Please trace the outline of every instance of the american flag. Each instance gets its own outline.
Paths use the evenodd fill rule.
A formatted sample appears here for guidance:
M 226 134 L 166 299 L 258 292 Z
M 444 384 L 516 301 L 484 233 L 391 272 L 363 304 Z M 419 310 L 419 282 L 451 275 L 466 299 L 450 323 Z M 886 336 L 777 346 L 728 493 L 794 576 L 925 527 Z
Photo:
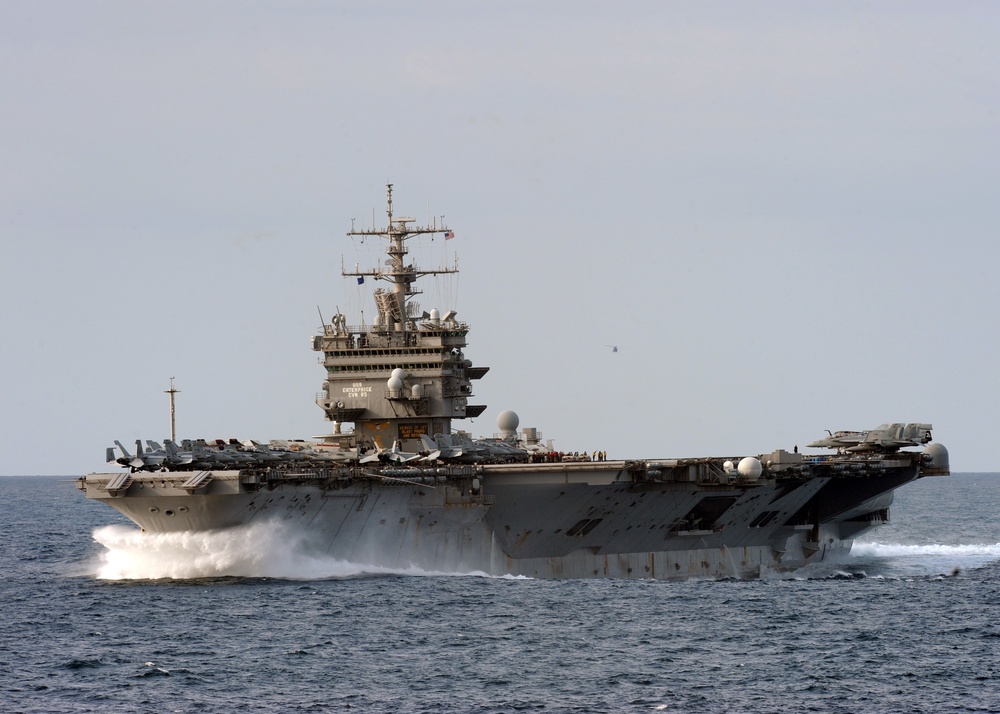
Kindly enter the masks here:
M 449 230 L 445 232 L 444 236 L 445 240 L 449 240 L 454 238 L 454 232 Z

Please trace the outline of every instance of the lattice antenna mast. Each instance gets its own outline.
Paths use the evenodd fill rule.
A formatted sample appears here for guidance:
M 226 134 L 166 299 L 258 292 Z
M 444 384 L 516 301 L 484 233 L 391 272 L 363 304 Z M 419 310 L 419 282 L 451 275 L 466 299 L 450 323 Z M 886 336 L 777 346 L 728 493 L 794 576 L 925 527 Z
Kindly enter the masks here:
M 346 235 L 353 236 L 375 236 L 387 239 L 389 243 L 387 250 L 389 258 L 384 268 L 376 268 L 365 271 L 342 271 L 342 276 L 368 277 L 393 283 L 392 307 L 385 312 L 390 322 L 386 327 L 397 332 L 405 333 L 407 324 L 406 315 L 406 300 L 421 291 L 413 289 L 414 282 L 421 276 L 458 273 L 457 262 L 454 267 L 426 270 L 414 265 L 405 265 L 404 258 L 408 251 L 405 244 L 410 238 L 423 234 L 446 234 L 451 233 L 442 220 L 442 225 L 422 226 L 410 225 L 417 219 L 408 217 L 393 217 L 392 184 L 387 184 L 387 209 L 388 225 L 384 228 L 375 228 L 360 230 L 353 229 Z

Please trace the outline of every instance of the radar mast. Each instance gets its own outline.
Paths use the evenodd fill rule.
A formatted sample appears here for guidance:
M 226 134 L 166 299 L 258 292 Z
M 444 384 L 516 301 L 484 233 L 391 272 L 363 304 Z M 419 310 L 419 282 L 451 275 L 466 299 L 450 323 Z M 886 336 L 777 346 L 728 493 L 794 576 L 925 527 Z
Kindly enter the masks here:
M 417 219 L 409 217 L 393 217 L 392 186 L 391 182 L 387 186 L 387 213 L 388 223 L 386 227 L 357 230 L 353 226 L 348 236 L 375 236 L 389 240 L 387 269 L 376 268 L 365 271 L 342 271 L 343 277 L 368 277 L 393 283 L 392 291 L 378 290 L 374 293 L 379 315 L 385 319 L 384 328 L 401 336 L 400 342 L 406 343 L 407 320 L 406 309 L 407 300 L 422 291 L 414 289 L 413 285 L 420 276 L 458 273 L 457 266 L 428 270 L 422 269 L 412 264 L 406 266 L 404 259 L 408 252 L 405 244 L 410 238 L 423 234 L 449 234 L 449 229 L 444 225 L 421 226 L 411 225 Z

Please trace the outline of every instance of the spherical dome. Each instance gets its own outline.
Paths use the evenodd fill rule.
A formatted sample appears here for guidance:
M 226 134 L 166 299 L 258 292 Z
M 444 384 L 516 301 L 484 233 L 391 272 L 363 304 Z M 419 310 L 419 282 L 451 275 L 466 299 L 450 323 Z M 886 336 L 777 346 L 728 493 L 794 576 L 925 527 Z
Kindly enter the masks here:
M 924 449 L 923 453 L 931 457 L 930 468 L 949 468 L 949 455 L 947 449 L 942 444 L 936 443 L 929 443 Z
M 724 472 L 729 473 L 733 472 L 735 470 L 735 466 L 731 460 L 726 460 L 723 464 L 723 468 Z
M 408 375 L 406 371 L 400 368 L 396 368 L 392 370 L 391 377 L 399 379 L 400 381 L 405 380 Z
M 437 308 L 433 308 L 430 312 L 430 319 L 436 322 L 440 320 L 440 313 Z
M 519 423 L 519 418 L 517 414 L 510 410 L 504 410 L 497 417 L 497 425 L 501 432 L 514 432 L 517 430 Z
M 403 383 L 401 379 L 393 375 L 387 382 L 387 388 L 390 390 L 397 391 L 403 389 Z
M 761 462 L 756 457 L 745 457 L 739 461 L 737 469 L 741 477 L 751 480 L 755 480 L 760 477 L 763 470 Z

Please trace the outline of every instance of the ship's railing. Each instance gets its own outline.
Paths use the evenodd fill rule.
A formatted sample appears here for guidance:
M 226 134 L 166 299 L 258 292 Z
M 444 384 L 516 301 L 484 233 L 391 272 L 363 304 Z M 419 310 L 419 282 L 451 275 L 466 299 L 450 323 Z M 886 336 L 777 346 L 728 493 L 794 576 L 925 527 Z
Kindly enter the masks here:
M 398 465 L 377 463 L 365 465 L 351 464 L 322 466 L 274 467 L 261 466 L 256 468 L 246 468 L 241 470 L 241 480 L 245 483 L 265 484 L 270 483 L 309 482 L 336 480 L 359 480 L 386 479 L 389 484 L 410 482 L 431 483 L 445 483 L 468 480 L 478 475 L 481 469 L 475 465 L 459 464 L 440 465 L 421 467 L 403 467 Z
M 521 437 L 535 441 L 543 441 L 543 435 L 541 431 L 534 429 L 530 437 L 522 431 L 518 433 Z M 492 438 L 498 440 L 503 440 L 505 437 L 503 433 L 493 431 Z
M 323 330 L 324 336 L 335 336 L 335 335 L 360 337 L 365 336 L 391 336 L 399 334 L 373 325 L 347 325 L 338 332 L 332 325 L 324 325 Z M 468 323 L 454 320 L 434 324 L 427 320 L 417 320 L 418 331 L 427 332 L 468 332 L 470 328 Z

